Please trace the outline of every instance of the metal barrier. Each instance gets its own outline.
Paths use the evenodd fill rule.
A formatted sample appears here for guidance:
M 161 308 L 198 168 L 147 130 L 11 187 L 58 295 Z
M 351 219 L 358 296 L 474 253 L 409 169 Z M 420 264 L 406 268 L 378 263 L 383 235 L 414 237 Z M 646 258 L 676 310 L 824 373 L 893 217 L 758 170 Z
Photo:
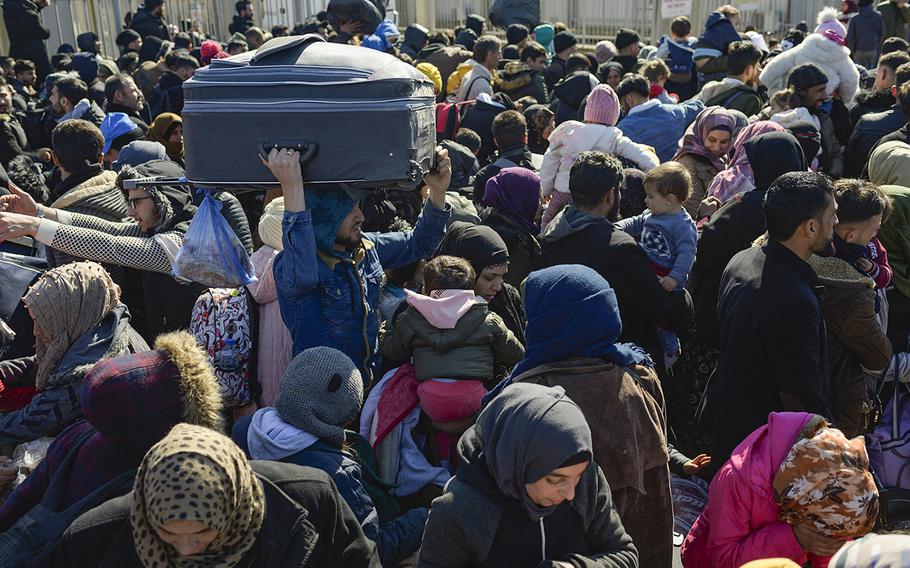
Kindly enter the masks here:
M 562 22 L 570 27 L 582 43 L 589 44 L 614 37 L 619 27 L 635 28 L 645 39 L 657 38 L 669 32 L 670 19 L 656 17 L 656 10 L 663 0 L 541 0 L 541 17 L 543 21 Z M 91 30 L 98 34 L 107 55 L 118 54 L 114 38 L 123 29 L 124 15 L 137 9 L 142 0 L 54 0 L 42 13 L 45 23 L 52 31 L 47 50 L 53 54 L 61 43 L 75 44 L 76 35 Z M 698 35 L 709 13 L 721 4 L 730 3 L 739 7 L 743 15 L 743 26 L 752 25 L 757 29 L 778 35 L 800 21 L 807 21 L 812 29 L 818 11 L 826 5 L 840 4 L 836 0 L 697 0 L 692 0 L 691 18 L 693 34 Z M 229 25 L 234 14 L 234 0 L 165 0 L 166 20 L 182 29 L 195 26 L 221 39 L 227 39 Z M 399 15 L 399 23 L 402 27 L 418 19 L 417 3 L 435 2 L 435 24 L 430 26 L 440 29 L 453 29 L 463 24 L 467 13 L 477 13 L 487 17 L 492 0 L 391 0 Z M 266 32 L 275 24 L 284 24 L 292 27 L 325 8 L 329 0 L 253 0 L 257 21 Z

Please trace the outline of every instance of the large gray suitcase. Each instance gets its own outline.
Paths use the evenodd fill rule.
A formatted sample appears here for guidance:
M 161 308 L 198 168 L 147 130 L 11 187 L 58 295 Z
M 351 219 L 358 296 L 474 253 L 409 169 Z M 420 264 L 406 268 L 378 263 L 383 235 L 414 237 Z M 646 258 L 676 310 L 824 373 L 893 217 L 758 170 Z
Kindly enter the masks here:
M 274 38 L 255 51 L 212 62 L 184 84 L 183 122 L 187 179 L 199 186 L 213 186 L 231 190 L 260 189 L 278 184 L 258 157 L 277 145 L 300 149 L 306 184 L 344 183 L 359 189 L 415 189 L 432 166 L 435 142 L 435 98 L 432 84 L 421 72 L 392 56 L 371 49 L 325 42 L 319 35 Z

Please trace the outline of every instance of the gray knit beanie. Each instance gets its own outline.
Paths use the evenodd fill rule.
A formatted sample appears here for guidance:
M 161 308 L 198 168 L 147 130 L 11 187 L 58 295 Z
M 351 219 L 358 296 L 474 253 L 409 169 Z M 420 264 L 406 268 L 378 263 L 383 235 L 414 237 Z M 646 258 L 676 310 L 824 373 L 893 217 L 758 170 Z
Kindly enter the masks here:
M 314 347 L 300 352 L 290 363 L 280 381 L 275 407 L 280 417 L 286 422 L 319 438 L 340 446 L 344 440 L 344 429 L 357 415 L 363 402 L 363 382 L 359 371 L 350 359 L 343 353 L 330 347 Z

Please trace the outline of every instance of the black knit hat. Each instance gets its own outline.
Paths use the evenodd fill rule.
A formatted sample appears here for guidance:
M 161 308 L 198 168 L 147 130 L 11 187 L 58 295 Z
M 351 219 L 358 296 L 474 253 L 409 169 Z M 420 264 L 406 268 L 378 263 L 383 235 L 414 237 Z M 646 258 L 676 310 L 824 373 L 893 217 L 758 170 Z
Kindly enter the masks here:
M 557 33 L 553 40 L 554 50 L 557 54 L 577 44 L 577 39 L 571 32 L 565 31 Z
M 509 25 L 506 32 L 507 43 L 511 45 L 516 45 L 521 41 L 528 37 L 529 33 L 528 29 L 525 25 L 517 23 Z
M 640 42 L 640 35 L 634 30 L 626 28 L 621 28 L 617 33 L 614 43 L 617 50 L 621 50 L 630 45 Z
M 124 48 L 128 45 L 134 41 L 141 39 L 141 36 L 135 31 L 131 29 L 126 29 L 118 34 L 116 37 L 116 44 L 122 48 Z
M 787 83 L 788 87 L 792 87 L 798 91 L 803 90 L 819 85 L 828 83 L 828 77 L 821 68 L 812 63 L 805 63 L 793 68 L 789 75 Z

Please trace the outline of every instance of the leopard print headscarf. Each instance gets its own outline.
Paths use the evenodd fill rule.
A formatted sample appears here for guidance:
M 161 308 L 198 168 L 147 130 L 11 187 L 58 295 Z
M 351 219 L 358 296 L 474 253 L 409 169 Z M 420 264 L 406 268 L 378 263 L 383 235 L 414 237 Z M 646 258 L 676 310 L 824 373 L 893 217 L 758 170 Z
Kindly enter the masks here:
M 147 453 L 137 473 L 133 494 L 131 522 L 137 554 L 146 568 L 163 568 L 232 567 L 237 565 L 254 545 L 264 520 L 265 501 L 262 489 L 241 449 L 225 436 L 205 427 L 186 424 L 179 424 Z M 202 554 L 181 557 L 172 546 L 159 539 L 156 529 L 173 520 L 198 521 L 217 531 L 217 536 Z

